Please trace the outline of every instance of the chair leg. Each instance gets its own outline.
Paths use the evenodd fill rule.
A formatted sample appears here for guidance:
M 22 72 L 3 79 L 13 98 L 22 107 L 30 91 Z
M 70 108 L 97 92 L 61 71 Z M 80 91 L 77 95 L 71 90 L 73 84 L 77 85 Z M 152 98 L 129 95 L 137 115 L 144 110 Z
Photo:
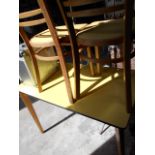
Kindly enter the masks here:
M 90 61 L 89 63 L 91 75 L 94 76 L 95 75 L 93 63 Z M 90 47 L 87 47 L 87 50 L 88 58 L 92 58 L 92 55 Z
M 39 77 L 35 77 L 37 78 L 38 89 L 40 94 L 42 91 L 42 85 L 40 80 Z
M 118 153 L 118 155 L 125 155 L 125 146 L 124 141 L 125 143 L 124 138 L 124 130 L 119 128 L 115 128 L 115 131 L 116 135 L 115 133 L 116 138 Z
M 62 73 L 63 74 L 66 86 L 66 88 L 68 96 L 70 103 L 74 103 L 74 99 L 73 99 L 71 87 L 68 74 L 67 71 L 67 69 L 64 58 L 62 54 L 60 52 L 56 52 L 56 47 L 53 46 L 53 48 L 55 52 L 55 53 L 59 53 L 58 54 L 60 58 L 59 57 L 60 61 L 60 65 Z
M 120 51 L 120 57 L 123 57 L 123 45 L 121 44 L 119 45 Z
M 114 50 L 114 59 L 117 59 L 117 47 L 115 45 Z M 117 63 L 115 63 L 115 68 L 117 68 Z
M 111 50 L 112 49 L 108 48 L 108 56 L 110 69 L 112 66 L 112 62 L 111 61 L 112 59 L 111 54 Z
M 70 82 L 68 73 L 67 72 L 67 68 L 64 60 L 62 56 L 60 56 L 60 65 L 61 69 L 64 79 L 65 83 L 68 96 L 70 103 L 74 103 L 74 101 L 72 91 Z
M 99 59 L 100 58 L 100 54 L 99 47 L 97 46 L 95 46 L 95 53 L 96 59 Z M 97 70 L 97 74 L 101 74 L 101 64 L 100 63 L 96 63 Z
M 21 93 L 19 93 L 22 100 L 25 105 L 28 109 L 36 124 L 41 132 L 42 133 L 44 133 L 44 131 L 37 116 L 31 102 L 28 96 L 28 95 L 25 94 L 20 92 Z
M 36 78 L 37 82 L 37 86 L 38 86 L 39 93 L 42 92 L 42 86 L 40 78 L 39 68 L 38 67 L 37 60 L 36 60 L 34 55 L 32 56 L 31 57 L 33 65 Z
M 38 66 L 37 61 L 35 56 L 34 51 L 32 47 L 29 42 L 29 39 L 25 32 L 23 27 L 21 27 L 19 28 L 20 34 L 23 40 L 26 44 L 29 50 L 28 51 L 30 58 L 31 59 L 35 74 L 36 78 L 39 91 L 40 92 L 42 92 L 42 87 L 40 77 Z

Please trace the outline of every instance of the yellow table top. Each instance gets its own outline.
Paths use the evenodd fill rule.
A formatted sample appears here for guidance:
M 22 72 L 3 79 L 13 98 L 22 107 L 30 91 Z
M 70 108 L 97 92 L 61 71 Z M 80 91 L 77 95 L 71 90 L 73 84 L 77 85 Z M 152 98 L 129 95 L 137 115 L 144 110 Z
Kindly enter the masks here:
M 118 69 L 114 69 L 104 68 L 103 71 L 102 76 L 94 77 L 90 76 L 90 72 L 88 67 L 84 67 L 81 69 L 80 82 L 81 88 L 82 98 L 73 104 L 69 103 L 64 81 L 60 71 L 59 71 L 46 82 L 43 86 L 44 92 L 39 93 L 37 88 L 33 86 L 27 85 L 23 83 L 19 85 L 19 91 L 21 92 L 58 106 L 81 114 L 111 125 L 122 128 L 126 127 L 129 119 L 129 115 L 126 111 L 125 91 L 125 87 L 123 79 L 123 74 L 122 70 Z M 73 91 L 74 82 L 73 75 L 73 70 L 70 65 L 68 68 Z M 134 102 L 134 71 L 132 71 L 132 86 L 133 104 Z

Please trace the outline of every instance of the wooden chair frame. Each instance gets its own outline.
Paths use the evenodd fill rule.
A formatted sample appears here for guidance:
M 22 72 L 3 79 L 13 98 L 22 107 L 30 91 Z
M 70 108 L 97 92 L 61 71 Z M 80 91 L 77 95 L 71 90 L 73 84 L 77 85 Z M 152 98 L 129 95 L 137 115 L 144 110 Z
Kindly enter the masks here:
M 62 73 L 63 74 L 66 86 L 66 88 L 70 102 L 73 103 L 74 101 L 73 97 L 70 83 L 69 78 L 67 71 L 66 65 L 63 54 L 59 39 L 56 32 L 55 25 L 54 25 L 51 17 L 47 14 L 46 15 L 46 11 L 41 11 L 46 9 L 40 8 L 35 10 L 24 12 L 25 13 L 20 13 L 19 18 L 22 19 L 32 17 L 41 14 L 43 14 L 44 17 L 40 19 L 28 21 L 20 22 L 19 25 L 19 31 L 22 38 L 26 44 L 29 50 L 30 57 L 32 61 L 32 65 L 33 64 L 36 76 L 39 92 L 42 92 L 42 85 L 41 83 L 39 71 L 37 63 L 37 59 L 48 61 L 59 60 Z M 34 26 L 45 23 L 46 23 L 48 27 L 51 34 L 51 37 L 53 37 L 53 39 L 57 53 L 58 56 L 47 57 L 43 57 L 39 55 L 39 52 L 44 48 L 39 49 L 38 51 L 34 51 L 34 50 L 29 41 L 30 41 L 25 31 L 24 32 L 24 27 L 29 26 Z M 42 7 L 42 5 L 40 6 Z M 46 16 L 46 20 L 45 18 Z
M 71 7 L 80 6 L 88 4 L 92 4 L 94 3 L 104 1 L 102 0 L 80 0 L 82 1 L 67 0 L 65 1 L 57 0 L 58 5 L 64 20 L 64 21 L 68 28 L 70 36 L 70 41 L 73 53 L 73 58 L 74 62 L 73 65 L 75 69 L 75 81 L 76 89 L 75 91 L 77 100 L 80 96 L 80 74 L 78 46 L 78 44 L 73 26 L 72 18 L 77 17 L 95 16 L 110 12 L 117 11 L 124 9 L 125 11 L 125 36 L 114 40 L 110 40 L 106 42 L 103 40 L 99 42 L 92 46 L 97 46 L 98 46 L 110 44 L 123 44 L 123 55 L 124 73 L 124 81 L 125 83 L 126 95 L 127 111 L 130 113 L 132 109 L 132 104 L 131 97 L 132 99 L 131 92 L 131 78 L 130 63 L 130 59 L 131 55 L 130 54 L 131 48 L 132 20 L 132 15 L 131 11 L 133 10 L 133 6 L 134 0 L 127 0 L 125 1 L 125 5 L 123 4 L 106 8 L 95 9 L 78 11 L 67 12 L 65 9 L 67 7 Z M 91 57 L 92 56 L 88 57 L 91 58 Z M 95 48 L 98 49 L 97 47 Z

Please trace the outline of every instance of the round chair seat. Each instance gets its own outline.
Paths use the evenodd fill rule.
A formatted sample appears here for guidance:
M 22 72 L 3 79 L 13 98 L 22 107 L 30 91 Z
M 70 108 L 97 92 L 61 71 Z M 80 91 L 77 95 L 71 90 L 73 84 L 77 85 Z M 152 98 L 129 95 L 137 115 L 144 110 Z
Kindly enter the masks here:
M 55 45 L 52 36 L 51 38 L 51 34 L 48 28 L 47 30 L 43 31 L 40 33 L 39 33 L 31 38 L 30 41 L 31 46 L 35 48 L 37 48 L 50 47 Z M 57 31 L 59 38 L 62 38 L 68 35 L 68 31 Z
M 50 34 L 49 29 L 48 29 L 44 31 L 43 31 L 40 33 L 39 33 L 31 38 L 30 41 L 31 46 L 35 48 L 39 48 L 46 47 L 54 46 L 54 42 L 52 37 L 51 36 L 51 32 Z M 67 28 L 65 25 L 61 25 L 63 26 L 58 26 L 56 27 L 58 36 L 59 36 L 59 39 L 65 37 L 69 35 Z M 75 24 L 74 26 L 75 30 L 77 30 L 78 31 L 83 29 L 87 24 L 83 23 L 85 24 Z
M 111 20 L 108 20 L 91 23 L 91 24 L 87 26 L 87 30 L 85 27 L 85 30 L 81 31 L 78 33 L 77 34 L 77 40 L 79 45 L 92 46 L 101 46 L 107 44 L 116 44 L 122 42 L 124 34 L 124 19 L 115 19 Z
M 84 23 L 80 24 L 75 24 L 73 25 L 75 30 L 79 31 L 85 28 L 88 24 L 87 23 Z M 56 26 L 56 29 L 59 30 L 67 30 L 67 26 L 65 25 L 61 25 L 63 26 Z

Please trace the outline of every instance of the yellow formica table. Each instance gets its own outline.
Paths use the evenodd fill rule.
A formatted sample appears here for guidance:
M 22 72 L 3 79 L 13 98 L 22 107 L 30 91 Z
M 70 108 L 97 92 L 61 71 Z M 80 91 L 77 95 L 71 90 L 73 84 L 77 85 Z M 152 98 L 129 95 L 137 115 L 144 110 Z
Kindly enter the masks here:
M 94 119 L 108 124 L 120 128 L 124 128 L 127 126 L 130 114 L 129 115 L 126 111 L 125 88 L 125 84 L 123 78 L 123 69 L 114 69 L 104 68 L 101 76 L 92 77 L 87 66 L 81 68 L 80 80 L 81 88 L 81 99 L 73 104 L 69 102 L 67 94 L 64 80 L 62 76 L 61 71 L 57 71 L 43 86 L 44 92 L 39 93 L 37 88 L 33 86 L 22 83 L 19 85 L 19 89 L 21 96 L 25 102 L 30 102 L 27 96 L 28 95 L 32 96 L 36 98 L 55 105 L 75 112 L 86 116 Z M 72 89 L 74 90 L 73 68 L 70 66 L 68 66 L 69 75 L 70 77 L 70 81 L 72 85 Z M 134 102 L 134 80 L 135 78 L 133 70 L 131 75 L 132 83 L 132 92 L 133 104 Z M 33 108 L 29 103 L 28 107 L 30 112 L 35 113 Z

